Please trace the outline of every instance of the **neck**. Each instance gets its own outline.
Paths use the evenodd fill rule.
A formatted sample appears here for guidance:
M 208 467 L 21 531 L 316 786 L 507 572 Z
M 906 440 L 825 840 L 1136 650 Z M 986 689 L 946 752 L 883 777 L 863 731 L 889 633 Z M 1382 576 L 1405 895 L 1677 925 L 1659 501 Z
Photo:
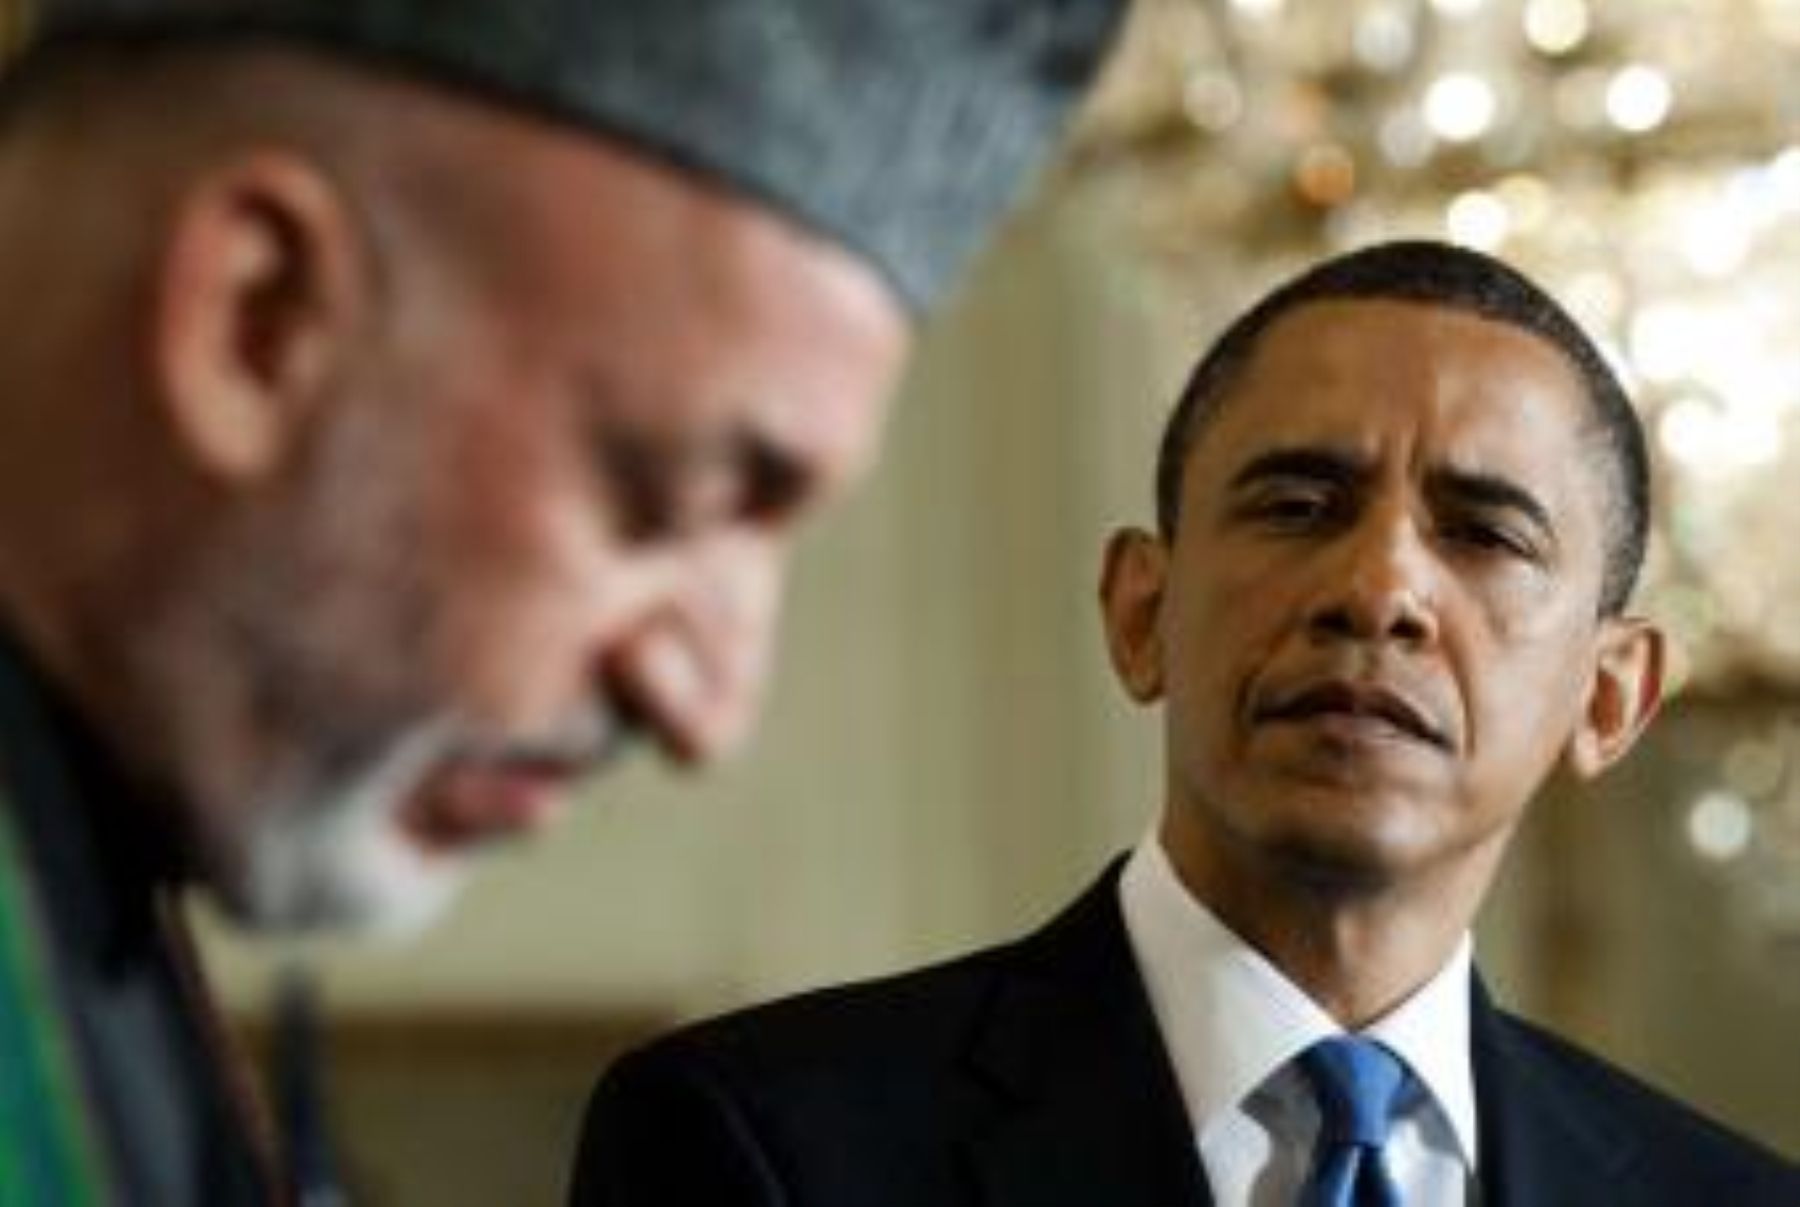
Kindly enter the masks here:
M 124 736 L 142 732 L 167 702 L 127 711 L 121 633 L 155 611 L 163 578 L 178 551 L 168 505 L 154 492 L 162 438 L 132 382 L 141 367 L 137 360 L 138 331 L 131 305 L 136 255 L 103 238 L 88 239 L 88 225 L 58 211 L 71 180 L 51 162 L 0 138 L 0 263 L 7 264 L 9 284 L 32 303 L 0 329 L 0 624 L 114 755 L 133 763 Z M 21 177 L 34 165 L 45 173 L 37 182 Z
M 1234 851 L 1224 859 L 1216 843 L 1201 840 L 1178 808 L 1165 813 L 1159 837 L 1183 886 L 1236 934 L 1263 955 L 1347 1030 L 1359 1030 L 1392 1011 L 1444 968 L 1469 928 L 1505 844 L 1505 835 L 1494 840 L 1493 849 L 1470 853 L 1449 869 L 1382 871 L 1327 867 L 1321 860 L 1285 853 Z

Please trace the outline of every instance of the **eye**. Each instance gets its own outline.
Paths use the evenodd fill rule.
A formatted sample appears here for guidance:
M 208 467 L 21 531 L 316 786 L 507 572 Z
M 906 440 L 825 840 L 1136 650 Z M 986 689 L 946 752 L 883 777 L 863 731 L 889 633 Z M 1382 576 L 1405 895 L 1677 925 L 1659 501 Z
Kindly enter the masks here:
M 752 438 L 746 442 L 742 460 L 745 485 L 743 492 L 743 510 L 747 517 L 768 524 L 783 524 L 808 508 L 817 489 L 815 476 L 799 458 L 781 449 Z
M 1539 554 L 1532 541 L 1505 523 L 1478 517 L 1461 517 L 1446 521 L 1439 529 L 1445 538 L 1461 546 L 1481 553 L 1496 554 L 1533 562 L 1539 560 Z
M 673 485 L 677 478 L 665 449 L 611 428 L 599 431 L 591 443 L 589 462 L 597 491 L 621 540 L 634 544 L 650 543 L 665 538 L 678 527 L 680 506 Z
M 1326 483 L 1291 482 L 1268 485 L 1254 492 L 1242 502 L 1237 511 L 1243 518 L 1277 531 L 1303 531 L 1324 525 L 1339 518 L 1344 508 L 1343 492 Z
M 612 514 L 614 526 L 624 541 L 640 544 L 681 539 L 728 524 L 746 522 L 767 526 L 785 526 L 806 509 L 815 489 L 814 477 L 798 459 L 775 447 L 749 438 L 720 438 L 677 444 L 613 427 L 600 430 L 592 440 L 590 460 L 600 494 Z

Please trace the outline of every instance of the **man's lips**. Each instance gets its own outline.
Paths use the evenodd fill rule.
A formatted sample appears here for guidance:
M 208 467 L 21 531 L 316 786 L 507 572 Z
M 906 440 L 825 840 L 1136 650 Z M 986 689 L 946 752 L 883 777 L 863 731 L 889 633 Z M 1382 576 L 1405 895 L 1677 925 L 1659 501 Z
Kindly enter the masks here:
M 451 748 L 410 795 L 398 815 L 399 826 L 427 851 L 459 850 L 539 830 L 558 814 L 576 784 L 626 753 L 637 730 L 635 719 L 614 708 L 596 709 L 565 725 L 559 733 L 530 740 L 495 742 L 467 740 Z
M 1446 728 L 1432 719 L 1427 709 L 1400 690 L 1378 682 L 1333 679 L 1312 682 L 1277 694 L 1252 712 L 1255 722 L 1301 722 L 1334 717 L 1376 721 L 1408 737 L 1444 750 L 1453 749 L 1453 741 Z
M 404 829 L 428 850 L 457 850 L 538 831 L 553 818 L 583 769 L 578 765 L 539 760 L 460 763 L 451 765 L 430 776 L 410 800 L 400 816 Z

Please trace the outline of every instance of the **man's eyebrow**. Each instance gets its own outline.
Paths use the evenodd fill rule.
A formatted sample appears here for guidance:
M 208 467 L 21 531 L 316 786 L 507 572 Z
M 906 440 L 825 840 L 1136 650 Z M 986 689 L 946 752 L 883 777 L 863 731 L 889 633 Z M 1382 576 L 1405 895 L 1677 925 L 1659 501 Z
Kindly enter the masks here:
M 1452 500 L 1482 507 L 1514 511 L 1523 515 L 1545 534 L 1555 537 L 1557 529 L 1548 508 L 1525 487 L 1502 475 L 1484 471 L 1452 467 L 1446 467 L 1430 472 L 1428 486 L 1432 493 L 1445 496 Z
M 1229 483 L 1229 489 L 1235 491 L 1272 479 L 1309 479 L 1341 484 L 1352 484 L 1367 477 L 1369 470 L 1366 460 L 1343 450 L 1320 446 L 1300 446 L 1274 449 L 1259 454 L 1236 471 Z
M 1272 479 L 1300 479 L 1352 485 L 1367 478 L 1371 470 L 1365 459 L 1351 452 L 1327 446 L 1300 446 L 1269 450 L 1254 457 L 1233 475 L 1228 487 L 1236 491 Z M 1551 536 L 1556 534 L 1556 525 L 1548 508 L 1528 489 L 1508 477 L 1493 472 L 1452 466 L 1435 469 L 1428 475 L 1428 486 L 1432 493 L 1469 505 L 1514 511 L 1526 517 L 1535 526 Z

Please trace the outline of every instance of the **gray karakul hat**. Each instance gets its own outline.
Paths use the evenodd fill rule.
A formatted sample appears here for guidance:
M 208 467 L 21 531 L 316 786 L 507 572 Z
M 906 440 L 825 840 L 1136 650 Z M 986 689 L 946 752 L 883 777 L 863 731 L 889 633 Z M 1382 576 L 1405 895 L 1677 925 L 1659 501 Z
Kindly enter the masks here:
M 875 264 L 915 312 L 934 301 L 1052 147 L 1068 109 L 1096 69 L 1126 0 L 37 0 L 31 41 L 39 46 L 67 38 L 278 37 L 370 58 L 630 140 L 785 211 Z

